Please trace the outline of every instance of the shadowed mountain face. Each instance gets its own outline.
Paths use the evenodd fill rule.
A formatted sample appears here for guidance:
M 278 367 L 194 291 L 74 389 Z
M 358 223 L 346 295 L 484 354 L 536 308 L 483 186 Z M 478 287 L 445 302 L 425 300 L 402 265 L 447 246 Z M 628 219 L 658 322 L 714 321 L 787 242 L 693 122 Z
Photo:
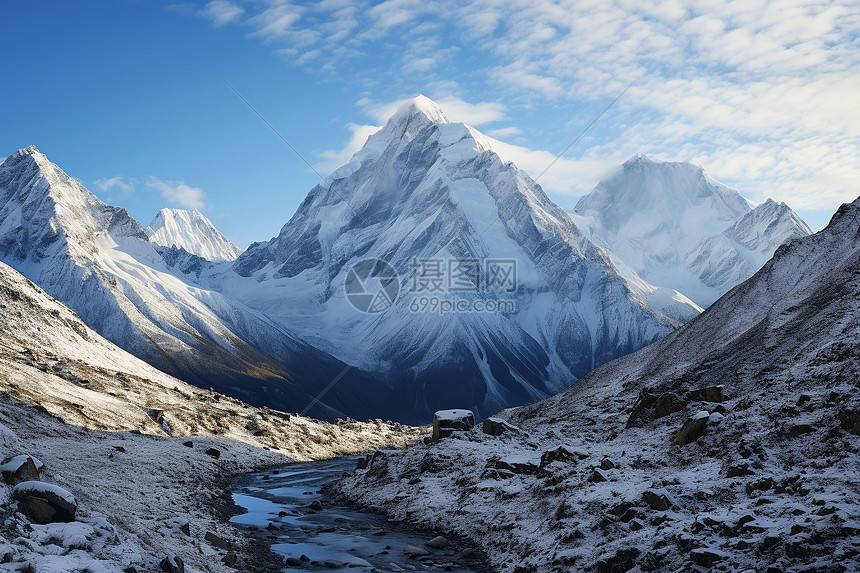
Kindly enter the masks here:
M 71 308 L 91 327 L 116 344 L 163 371 L 203 388 L 211 387 L 254 404 L 295 411 L 305 409 L 325 385 L 347 369 L 336 391 L 314 406 L 308 413 L 329 419 L 339 416 L 398 418 L 406 406 L 372 378 L 317 349 L 251 309 L 194 282 L 195 274 L 185 275 L 172 263 L 194 257 L 186 253 L 154 248 L 141 226 L 123 209 L 108 206 L 46 159 L 34 146 L 11 155 L 0 166 L 0 257 Z M 213 264 L 205 261 L 193 267 L 198 271 Z
M 231 262 L 238 252 L 200 213 L 167 210 L 160 213 L 147 233 L 124 209 L 107 206 L 32 147 L 17 152 L 0 164 L 0 257 L 71 308 L 106 338 L 164 371 L 205 388 L 211 386 L 255 404 L 300 412 L 313 403 L 311 414 L 323 417 L 382 417 L 411 422 L 428 422 L 436 409 L 469 406 L 481 415 L 551 396 L 599 365 L 634 351 L 670 333 L 678 324 L 702 310 L 673 288 L 652 286 L 584 234 L 523 171 L 494 152 L 493 141 L 466 125 L 449 122 L 436 104 L 420 96 L 403 107 L 348 163 L 311 191 L 277 238 L 253 245 Z M 753 210 L 735 192 L 707 188 L 703 193 L 736 215 L 747 213 L 722 235 L 731 246 L 744 245 L 749 254 L 784 235 L 767 222 L 781 217 L 785 209 L 770 203 Z M 364 260 L 384 261 L 392 275 L 356 278 Z M 680 169 L 676 179 L 693 181 L 702 175 Z M 707 257 L 694 263 L 716 276 Z M 723 243 L 715 240 L 707 252 L 722 252 Z M 360 309 L 362 297 L 372 302 Z
M 614 269 L 604 252 L 584 237 L 568 217 L 526 174 L 498 157 L 488 139 L 464 124 L 449 123 L 437 105 L 420 96 L 400 110 L 346 166 L 335 172 L 329 180 L 313 189 L 281 233 L 270 241 L 252 245 L 232 266 L 237 275 L 212 273 L 210 281 L 222 292 L 303 333 L 314 345 L 379 376 L 398 393 L 413 396 L 415 409 L 429 417 L 435 409 L 467 404 L 486 416 L 497 409 L 551 395 L 598 365 L 654 341 L 671 331 L 674 323 L 651 310 Z M 352 265 L 370 257 L 388 262 L 400 276 L 400 295 L 392 307 L 380 314 L 363 314 L 352 307 L 342 287 Z M 428 276 L 422 262 L 438 262 L 447 281 L 447 266 L 465 260 L 477 264 L 476 290 L 416 289 L 416 279 Z M 514 261 L 517 283 L 509 290 L 487 287 L 487 261 Z M 422 312 L 421 298 L 465 301 L 470 310 L 463 312 Z M 485 301 L 514 303 L 510 312 L 477 312 L 473 306 Z

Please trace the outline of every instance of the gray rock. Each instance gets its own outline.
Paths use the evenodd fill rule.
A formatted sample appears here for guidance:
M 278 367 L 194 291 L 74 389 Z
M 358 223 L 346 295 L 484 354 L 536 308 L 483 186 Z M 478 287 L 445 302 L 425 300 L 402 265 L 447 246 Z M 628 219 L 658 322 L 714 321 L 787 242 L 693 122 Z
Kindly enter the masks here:
M 403 549 L 404 553 L 412 557 L 416 557 L 420 556 L 429 555 L 429 552 L 425 549 L 412 545 L 407 545 Z
M 652 509 L 662 511 L 668 510 L 671 506 L 671 502 L 665 494 L 649 490 L 643 493 L 643 499 Z
M 608 481 L 608 479 L 604 473 L 599 469 L 594 469 L 591 475 L 589 476 L 588 481 L 592 483 L 598 483 Z
M 437 411 L 434 415 L 432 440 L 437 441 L 443 438 L 448 437 L 455 431 L 466 431 L 472 429 L 475 424 L 474 415 L 471 410 L 461 409 L 453 409 L 451 410 L 443 410 Z
M 184 561 L 179 557 L 169 553 L 160 563 L 161 570 L 167 573 L 185 573 Z
M 330 559 L 323 562 L 325 567 L 333 569 L 337 569 L 345 567 L 349 564 L 338 560 Z
M 500 436 L 506 433 L 520 433 L 519 429 L 505 421 L 499 418 L 492 418 L 492 417 L 484 420 L 482 424 L 482 433 L 493 436 Z
M 208 448 L 205 453 L 210 456 L 217 460 L 218 459 L 220 458 L 221 454 L 220 450 L 217 450 L 219 449 L 212 447 L 214 448 Z
M 437 536 L 426 543 L 426 545 L 432 548 L 437 549 L 443 549 L 449 545 L 449 541 L 443 536 Z
M 207 531 L 204 537 L 206 541 L 215 547 L 219 549 L 226 550 L 232 550 L 232 544 L 228 541 L 221 537 L 211 532 Z
M 722 402 L 726 399 L 723 394 L 724 385 L 718 385 L 703 388 L 691 391 L 688 395 L 690 399 L 695 401 L 716 402 Z
M 321 511 L 323 508 L 322 502 L 318 500 L 314 500 L 314 501 L 310 503 L 308 507 L 313 510 L 316 511 Z
M 39 481 L 40 475 L 41 463 L 37 463 L 35 459 L 27 455 L 20 455 L 7 460 L 0 468 L 0 473 L 4 482 L 9 485 L 15 485 L 22 482 L 29 481 Z
M 77 504 L 73 496 L 64 489 L 35 481 L 29 481 L 18 484 L 13 490 L 12 495 L 14 500 L 18 501 L 23 512 L 33 521 L 40 524 L 59 522 L 70 522 L 75 521 Z
M 685 445 L 693 442 L 699 439 L 704 434 L 710 414 L 706 411 L 702 411 L 684 421 L 682 428 L 677 433 L 674 439 L 674 443 L 678 445 Z
M 860 435 L 860 408 L 849 408 L 847 407 L 840 410 L 839 417 L 842 427 L 851 434 Z

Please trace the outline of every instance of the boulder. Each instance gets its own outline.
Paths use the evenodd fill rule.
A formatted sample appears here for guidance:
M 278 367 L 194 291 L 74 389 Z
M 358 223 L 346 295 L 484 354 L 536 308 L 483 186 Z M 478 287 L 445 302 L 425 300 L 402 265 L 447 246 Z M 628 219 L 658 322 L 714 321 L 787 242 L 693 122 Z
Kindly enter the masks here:
M 839 413 L 839 417 L 842 427 L 851 434 L 860 435 L 860 408 L 850 408 L 846 407 L 841 409 Z
M 698 548 L 692 550 L 690 553 L 691 560 L 697 565 L 704 567 L 710 567 L 714 565 L 718 562 L 730 556 L 728 554 L 715 548 Z
M 664 417 L 670 414 L 681 410 L 684 406 L 683 402 L 675 393 L 668 393 L 656 394 L 646 389 L 641 391 L 632 409 L 626 425 L 627 428 L 639 426 L 652 420 Z
M 338 560 L 330 559 L 323 562 L 324 566 L 331 569 L 338 569 L 346 567 L 349 565 L 347 562 L 340 561 Z
M 420 547 L 412 545 L 406 545 L 403 550 L 403 552 L 411 557 L 417 557 L 422 556 L 429 555 L 429 551 Z
M 677 433 L 674 439 L 674 443 L 678 445 L 685 445 L 693 442 L 699 439 L 704 433 L 710 416 L 709 412 L 703 410 L 699 412 L 685 421 L 682 427 Z
M 74 496 L 66 490 L 55 485 L 36 481 L 26 481 L 15 486 L 12 491 L 12 498 L 19 502 L 19 506 L 30 519 L 39 524 L 44 524 L 58 522 L 70 522 L 75 521 L 77 506 Z
M 668 510 L 672 504 L 665 492 L 649 490 L 643 493 L 643 499 L 648 506 L 655 510 L 662 511 Z
M 179 557 L 170 553 L 160 563 L 161 570 L 167 573 L 185 573 L 184 561 Z
M 636 566 L 636 562 L 641 552 L 638 548 L 632 547 L 631 548 L 621 549 L 616 552 L 616 554 L 611 557 L 597 561 L 594 566 L 594 570 L 598 573 L 623 573 L 631 569 Z
M 506 421 L 499 418 L 495 418 L 491 417 L 486 419 L 482 422 L 482 433 L 493 436 L 499 436 L 505 433 L 520 433 L 519 428 L 510 424 Z
M 451 436 L 454 431 L 466 431 L 472 429 L 475 424 L 474 413 L 470 410 L 464 409 L 438 410 L 434 415 L 432 440 L 437 441 L 443 438 Z
M 596 483 L 605 482 L 609 480 L 604 473 L 599 469 L 594 469 L 592 473 L 589 477 L 587 481 L 592 483 Z
M 207 531 L 204 537 L 205 540 L 215 547 L 219 549 L 226 550 L 232 550 L 232 544 L 228 541 L 217 535 L 211 532 Z
M 583 459 L 589 457 L 586 452 L 563 446 L 556 447 L 557 448 L 543 452 L 540 461 L 540 467 L 542 468 L 556 461 L 565 462 L 567 463 L 576 461 L 577 458 Z
M 694 390 L 688 393 L 689 398 L 694 401 L 717 402 L 717 403 L 722 402 L 726 399 L 723 394 L 724 385 L 717 385 Z
M 426 542 L 426 545 L 432 548 L 437 549 L 443 549 L 449 545 L 449 541 L 443 536 L 438 536 Z
M 519 455 L 511 455 L 500 459 L 494 463 L 495 469 L 506 470 L 515 474 L 526 475 L 535 475 L 539 473 L 540 467 L 535 464 L 533 460 L 525 456 Z
M 27 455 L 18 455 L 8 460 L 0 466 L 0 475 L 5 483 L 9 485 L 13 485 L 27 481 L 39 481 L 40 477 L 40 471 L 44 465 L 37 459 Z
M 221 451 L 216 448 L 212 447 L 207 449 L 205 453 L 210 456 L 217 460 L 221 455 Z
M 610 458 L 606 457 L 604 457 L 601 462 L 599 467 L 603 470 L 608 470 L 615 469 L 615 465 Z

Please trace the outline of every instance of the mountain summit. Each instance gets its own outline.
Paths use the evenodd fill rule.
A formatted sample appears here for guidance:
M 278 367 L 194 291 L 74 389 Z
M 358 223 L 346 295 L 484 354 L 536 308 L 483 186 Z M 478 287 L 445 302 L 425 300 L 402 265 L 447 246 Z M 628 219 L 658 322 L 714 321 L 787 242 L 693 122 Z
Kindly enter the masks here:
M 574 218 L 578 224 L 647 282 L 655 286 L 676 289 L 704 308 L 758 270 L 780 245 L 793 238 L 809 235 L 812 231 L 790 208 L 772 201 L 757 206 L 732 189 L 708 177 L 700 166 L 681 162 L 657 162 L 643 155 L 638 155 L 625 162 L 619 170 L 600 183 L 576 204 Z
M 420 96 L 402 106 L 348 163 L 311 191 L 275 239 L 253 245 L 236 260 L 233 271 L 209 278 L 212 285 L 283 325 L 290 325 L 315 345 L 385 381 L 396 395 L 407 396 L 417 417 L 428 420 L 434 410 L 466 404 L 484 415 L 556 392 L 597 365 L 634 350 L 671 332 L 675 323 L 648 307 L 646 300 L 632 291 L 610 262 L 606 253 L 581 234 L 566 213 L 552 202 L 527 174 L 495 154 L 488 139 L 466 124 L 449 122 L 439 106 Z M 352 307 L 343 287 L 357 264 L 366 259 L 384 260 L 399 276 L 399 296 L 385 313 L 363 314 Z M 511 283 L 500 289 L 488 283 L 502 262 L 508 263 Z M 474 272 L 466 284 L 452 285 L 450 269 L 466 265 Z M 464 311 L 442 312 L 443 306 L 458 303 Z M 480 311 L 488 306 L 506 311 Z
M 162 246 L 180 248 L 189 253 L 210 261 L 217 262 L 233 261 L 243 252 L 226 237 L 216 229 L 209 219 L 197 210 L 186 210 L 163 208 L 156 216 L 147 228 L 146 232 L 151 243 Z

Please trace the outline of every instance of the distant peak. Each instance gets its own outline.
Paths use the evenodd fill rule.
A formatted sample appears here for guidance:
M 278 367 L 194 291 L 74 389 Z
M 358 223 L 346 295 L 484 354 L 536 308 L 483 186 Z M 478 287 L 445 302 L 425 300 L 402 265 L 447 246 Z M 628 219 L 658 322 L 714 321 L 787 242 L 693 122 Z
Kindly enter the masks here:
M 21 156 L 41 154 L 35 145 L 30 145 L 30 146 L 18 150 L 18 155 Z
M 423 115 L 432 122 L 437 123 L 449 123 L 449 120 L 442 109 L 437 103 L 423 95 L 420 94 L 402 103 L 392 118 L 392 120 L 404 117 L 412 117 L 418 114 Z
M 654 161 L 646 155 L 641 153 L 637 153 L 625 162 L 624 163 L 625 166 L 630 165 L 654 163 Z

